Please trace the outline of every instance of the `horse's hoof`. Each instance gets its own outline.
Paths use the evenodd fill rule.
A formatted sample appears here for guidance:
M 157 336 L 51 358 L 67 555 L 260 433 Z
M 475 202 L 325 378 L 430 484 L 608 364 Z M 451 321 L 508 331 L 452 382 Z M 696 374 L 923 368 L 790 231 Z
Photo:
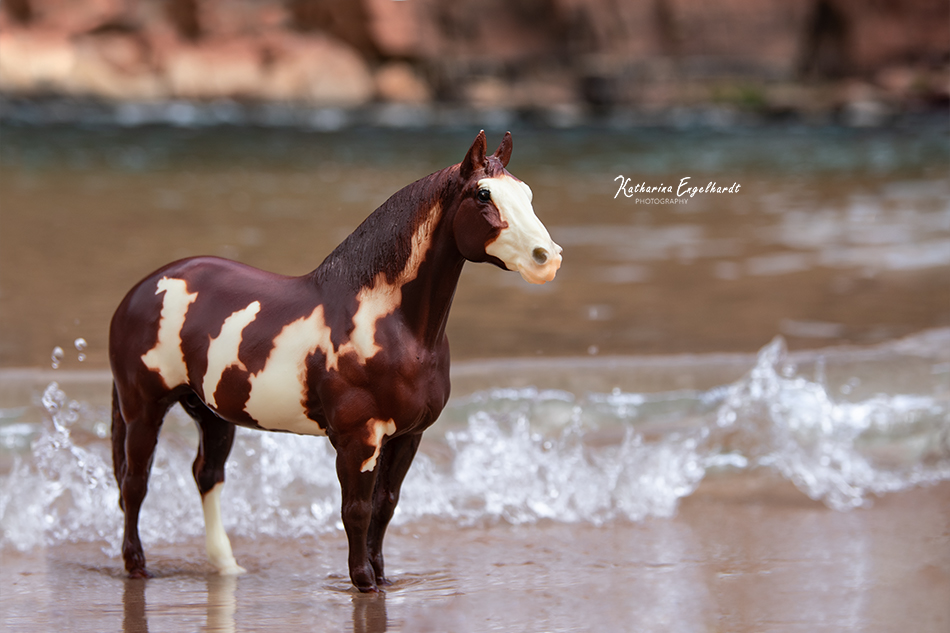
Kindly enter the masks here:
M 128 578 L 131 579 L 149 579 L 155 577 L 144 568 L 137 568 L 129 571 Z
M 390 587 L 393 583 L 388 579 L 384 577 L 377 577 L 376 580 L 377 587 Z
M 362 593 L 378 593 L 379 589 L 375 579 L 375 575 L 365 574 L 357 574 L 350 578 L 354 586 Z

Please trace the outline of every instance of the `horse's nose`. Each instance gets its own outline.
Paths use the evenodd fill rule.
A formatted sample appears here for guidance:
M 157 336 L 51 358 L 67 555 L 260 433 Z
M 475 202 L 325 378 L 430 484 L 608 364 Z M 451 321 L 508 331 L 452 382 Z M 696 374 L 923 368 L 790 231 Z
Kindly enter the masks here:
M 533 249 L 532 253 L 532 257 L 536 264 L 541 265 L 546 264 L 550 256 L 548 250 L 540 246 Z
M 545 246 L 537 246 L 531 250 L 531 259 L 533 263 L 525 267 L 519 267 L 523 277 L 531 283 L 540 284 L 553 280 L 561 263 L 561 247 L 552 242 Z

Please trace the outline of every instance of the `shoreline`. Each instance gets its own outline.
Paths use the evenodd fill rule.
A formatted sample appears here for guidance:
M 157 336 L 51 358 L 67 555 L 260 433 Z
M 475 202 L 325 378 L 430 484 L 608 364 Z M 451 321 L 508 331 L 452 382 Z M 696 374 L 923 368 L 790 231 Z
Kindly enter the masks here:
M 499 130 L 513 127 L 547 129 L 624 129 L 653 128 L 726 130 L 747 127 L 789 126 L 899 129 L 910 126 L 946 126 L 947 108 L 941 105 L 918 108 L 878 109 L 871 115 L 856 111 L 847 104 L 805 109 L 748 108 L 734 103 L 711 101 L 691 101 L 671 104 L 663 109 L 623 105 L 598 108 L 575 105 L 552 104 L 527 107 L 454 103 L 415 104 L 397 103 L 372 103 L 356 106 L 340 106 L 230 98 L 226 97 L 202 100 L 163 99 L 149 100 L 114 100 L 83 96 L 41 95 L 26 96 L 0 92 L 0 125 L 41 126 L 71 124 L 126 127 L 162 125 L 185 128 L 234 127 L 244 126 L 329 132 L 360 128 L 403 129 L 407 130 L 482 127 L 489 130 Z

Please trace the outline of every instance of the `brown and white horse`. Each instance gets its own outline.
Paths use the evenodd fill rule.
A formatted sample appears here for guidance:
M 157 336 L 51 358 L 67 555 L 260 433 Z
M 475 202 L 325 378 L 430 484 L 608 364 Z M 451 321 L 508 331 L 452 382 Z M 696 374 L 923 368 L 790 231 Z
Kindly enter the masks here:
M 495 153 L 487 157 L 485 134 L 481 131 L 462 162 L 402 188 L 373 213 L 311 273 L 300 277 L 282 276 L 223 259 L 199 256 L 174 262 L 149 275 L 128 293 L 111 319 L 110 360 L 114 378 L 112 438 L 114 467 L 125 517 L 123 556 L 130 577 L 148 577 L 137 523 L 164 414 L 177 401 L 198 422 L 200 441 L 193 471 L 202 498 L 209 560 L 223 574 L 241 573 L 222 525 L 219 504 L 226 463 L 237 426 L 328 437 L 337 453 L 336 466 L 342 490 L 342 518 L 349 545 L 349 570 L 352 583 L 363 592 L 385 584 L 382 541 L 423 431 L 437 419 L 449 396 L 449 348 L 444 328 L 464 261 L 487 262 L 519 273 L 532 284 L 552 280 L 561 263 L 560 250 L 533 212 L 531 189 L 506 171 L 513 143 L 508 133 Z

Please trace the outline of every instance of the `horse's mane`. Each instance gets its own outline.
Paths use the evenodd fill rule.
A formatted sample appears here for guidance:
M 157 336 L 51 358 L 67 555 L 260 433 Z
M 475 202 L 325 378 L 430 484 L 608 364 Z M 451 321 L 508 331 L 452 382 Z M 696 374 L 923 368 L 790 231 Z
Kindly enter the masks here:
M 321 285 L 329 284 L 351 290 L 371 286 L 380 272 L 384 273 L 388 282 L 392 283 L 404 269 L 411 254 L 413 234 L 441 198 L 457 166 L 453 166 L 434 173 L 408 185 L 394 194 L 370 215 L 342 242 L 333 250 L 312 274 L 314 281 Z

